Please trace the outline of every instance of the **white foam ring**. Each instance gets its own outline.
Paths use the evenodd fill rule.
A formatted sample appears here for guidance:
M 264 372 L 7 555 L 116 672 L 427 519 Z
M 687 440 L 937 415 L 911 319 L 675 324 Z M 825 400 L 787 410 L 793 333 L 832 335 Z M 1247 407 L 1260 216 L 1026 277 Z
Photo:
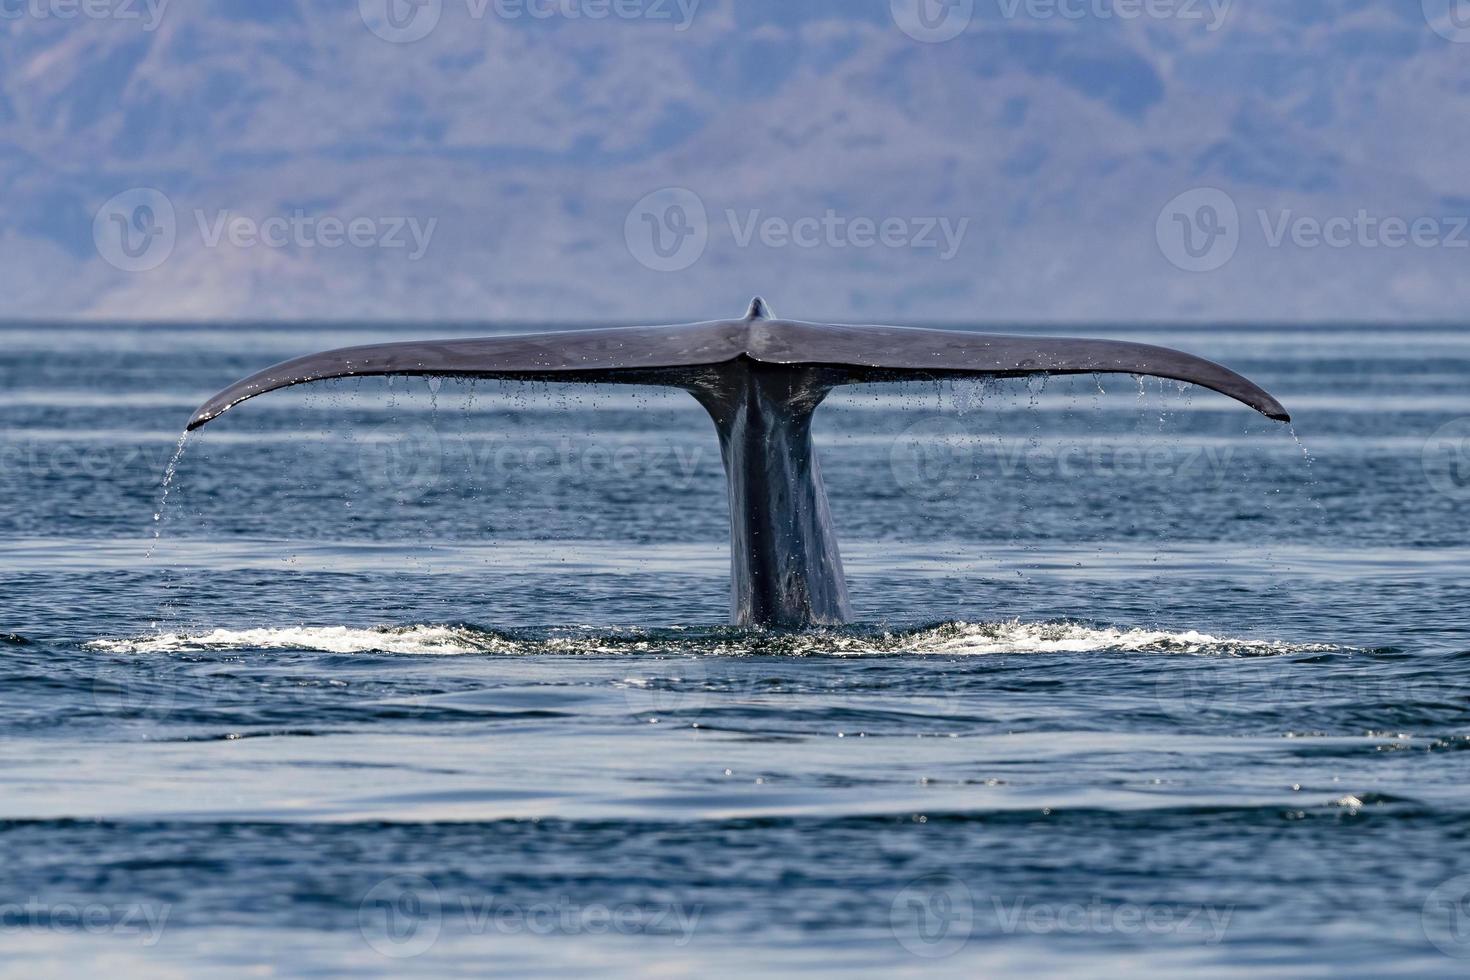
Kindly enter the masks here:
M 515 655 L 604 655 L 698 653 L 717 655 L 853 656 L 906 654 L 956 656 L 1031 653 L 1133 652 L 1167 654 L 1217 654 L 1259 656 L 1336 650 L 1329 645 L 1223 638 L 1192 630 L 1179 632 L 1141 629 L 1098 628 L 1070 622 L 1028 624 L 1015 621 L 989 624 L 950 623 L 922 630 L 886 633 L 838 631 L 786 634 L 728 630 L 569 630 L 541 637 L 512 637 L 467 626 L 351 627 L 296 627 L 214 631 L 194 634 L 164 633 L 130 639 L 102 639 L 88 644 L 88 648 L 114 653 L 154 654 L 239 650 L 281 650 L 343 654 L 380 653 L 425 656 L 488 654 Z

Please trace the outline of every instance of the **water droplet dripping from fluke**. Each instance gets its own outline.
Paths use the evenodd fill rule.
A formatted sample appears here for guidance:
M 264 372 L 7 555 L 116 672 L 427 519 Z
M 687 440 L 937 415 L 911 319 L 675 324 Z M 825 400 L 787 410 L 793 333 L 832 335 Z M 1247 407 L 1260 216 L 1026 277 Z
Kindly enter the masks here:
M 187 429 L 180 437 L 173 455 L 165 470 L 163 478 L 159 505 L 153 516 L 154 524 L 154 532 L 152 540 L 144 559 L 151 559 L 156 551 L 161 537 L 163 517 L 167 510 L 169 495 L 180 463 L 185 452 L 189 434 Z

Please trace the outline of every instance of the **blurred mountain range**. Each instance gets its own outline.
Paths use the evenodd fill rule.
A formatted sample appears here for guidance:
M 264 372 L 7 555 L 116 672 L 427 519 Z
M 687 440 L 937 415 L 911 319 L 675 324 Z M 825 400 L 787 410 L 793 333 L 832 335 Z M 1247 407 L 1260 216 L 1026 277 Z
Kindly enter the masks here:
M 16 0 L 0 9 L 0 175 L 0 278 L 7 318 L 606 320 L 636 322 L 735 315 L 759 292 L 783 315 L 869 321 L 1455 319 L 1470 309 L 1470 43 L 1452 0 L 1316 0 L 361 0 Z

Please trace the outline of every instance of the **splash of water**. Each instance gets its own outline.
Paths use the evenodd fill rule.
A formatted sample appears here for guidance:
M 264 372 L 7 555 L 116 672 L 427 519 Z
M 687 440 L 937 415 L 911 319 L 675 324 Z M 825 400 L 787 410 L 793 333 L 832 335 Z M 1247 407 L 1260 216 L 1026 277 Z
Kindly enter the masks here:
M 1317 483 L 1313 470 L 1316 461 L 1315 457 L 1308 449 L 1298 433 L 1293 422 L 1288 424 L 1288 430 L 1303 458 L 1308 473 L 1311 478 L 1309 485 L 1315 487 Z
M 690 629 L 562 630 L 499 632 L 467 626 L 431 625 L 361 628 L 347 626 L 221 629 L 205 633 L 165 633 L 130 639 L 101 639 L 87 646 L 111 653 L 152 654 L 244 650 L 271 650 L 351 654 L 368 653 L 425 656 L 473 655 L 631 655 L 802 656 L 856 657 L 871 656 L 970 656 L 1011 654 L 1146 653 L 1169 655 L 1265 656 L 1338 650 L 1336 646 L 1220 637 L 1193 630 L 1176 631 L 1092 626 L 1073 622 L 1027 623 L 1014 621 L 983 624 L 957 622 L 906 631 L 876 632 L 852 629 L 796 633 L 776 633 L 728 628 Z
M 1294 424 L 1288 423 L 1288 430 L 1303 458 L 1307 476 L 1307 496 L 1317 515 L 1318 530 L 1324 530 L 1327 525 L 1327 512 L 1319 492 L 1320 485 L 1314 470 L 1316 459 L 1307 447 L 1297 431 Z
M 180 437 L 173 455 L 165 470 L 162 485 L 159 505 L 153 516 L 154 523 L 152 540 L 144 558 L 151 560 L 160 542 L 162 530 L 163 519 L 166 512 L 169 497 L 177 471 L 186 450 L 189 433 L 187 429 Z

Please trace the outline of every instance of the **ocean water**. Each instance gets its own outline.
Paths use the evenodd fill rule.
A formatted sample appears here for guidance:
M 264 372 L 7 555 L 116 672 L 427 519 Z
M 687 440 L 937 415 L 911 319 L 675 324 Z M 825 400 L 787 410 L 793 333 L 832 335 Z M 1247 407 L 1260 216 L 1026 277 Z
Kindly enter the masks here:
M 1178 346 L 1223 361 L 1272 390 L 1297 417 L 1289 429 L 1209 392 L 1125 376 L 848 389 L 818 413 L 818 441 L 860 625 L 799 636 L 727 628 L 727 514 L 714 430 L 688 396 L 658 390 L 373 379 L 310 386 L 251 401 L 179 444 L 183 421 L 209 394 L 248 372 L 308 350 L 422 334 L 418 326 L 0 326 L 0 945 L 14 974 L 438 975 L 1061 974 L 1463 975 L 1470 960 L 1470 335 L 1460 329 L 1211 327 L 1070 330 Z

